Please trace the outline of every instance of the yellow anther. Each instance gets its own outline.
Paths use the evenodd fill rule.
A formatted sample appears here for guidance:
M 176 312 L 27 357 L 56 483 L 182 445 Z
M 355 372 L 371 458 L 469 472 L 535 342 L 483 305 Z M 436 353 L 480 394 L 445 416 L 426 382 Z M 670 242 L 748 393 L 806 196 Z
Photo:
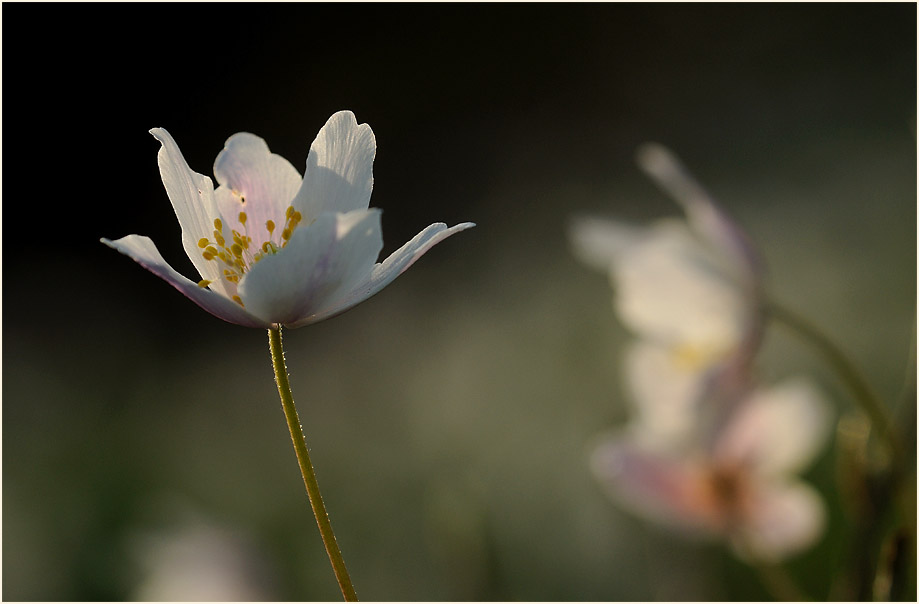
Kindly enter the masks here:
M 241 306 L 244 307 L 244 305 L 241 299 L 238 295 L 235 295 L 231 298 L 236 302 Z
M 214 233 L 215 240 L 218 245 L 222 247 L 225 243 L 225 239 L 224 238 L 221 234 L 219 230 L 215 230 Z
M 206 248 L 210 241 L 206 238 L 200 238 L 197 244 L 199 248 Z
M 245 225 L 247 220 L 247 216 L 245 212 L 240 212 L 238 217 L 241 224 Z
M 294 206 L 289 206 L 286 211 L 286 218 L 289 219 L 292 217 L 295 211 L 293 207 Z
M 231 248 L 232 253 L 239 258 L 242 254 L 242 246 L 237 243 L 234 243 Z
M 290 238 L 291 234 L 291 229 L 286 227 L 282 233 L 282 239 L 286 241 Z
M 261 248 L 264 253 L 270 253 L 270 242 L 267 241 L 262 244 Z
M 301 213 L 299 211 L 295 211 L 292 215 L 291 218 L 291 222 L 294 223 L 298 223 L 301 221 L 302 217 Z
M 222 222 L 220 218 L 215 218 L 213 223 L 215 228 L 218 232 L 222 230 Z
M 212 260 L 214 257 L 215 256 L 209 253 L 210 252 L 205 251 L 202 255 L 205 260 L 208 261 Z
M 204 280 L 199 281 L 197 285 L 202 288 L 206 288 L 210 285 L 211 281 L 209 280 L 204 279 Z
M 212 256 L 218 256 L 218 251 L 215 247 L 211 246 L 209 246 L 205 249 L 205 253 L 209 254 Z
M 272 220 L 268 220 L 266 223 L 266 227 L 269 234 L 273 234 L 273 232 L 275 228 L 275 224 Z

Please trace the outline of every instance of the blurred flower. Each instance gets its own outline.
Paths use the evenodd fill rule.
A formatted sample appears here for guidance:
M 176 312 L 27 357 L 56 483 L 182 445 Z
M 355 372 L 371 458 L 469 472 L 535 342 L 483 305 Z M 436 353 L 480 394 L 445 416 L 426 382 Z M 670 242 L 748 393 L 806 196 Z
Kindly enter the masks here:
M 213 315 L 239 325 L 267 328 L 279 325 L 293 328 L 313 323 L 341 313 L 380 291 L 436 243 L 473 225 L 466 222 L 450 228 L 442 223 L 433 223 L 381 263 L 375 263 L 382 246 L 380 210 L 368 207 L 372 188 L 372 165 L 376 148 L 374 134 L 367 124 L 358 125 L 353 113 L 345 110 L 332 115 L 312 143 L 303 178 L 286 159 L 271 153 L 263 139 L 245 132 L 232 135 L 215 161 L 214 172 L 219 186 L 215 191 L 211 179 L 190 169 L 172 137 L 160 127 L 150 131 L 162 144 L 158 160 L 163 183 L 180 224 L 184 250 L 202 278 L 196 283 L 184 277 L 167 264 L 148 237 L 133 235 L 104 243 L 127 255 L 163 279 Z
M 627 379 L 634 398 L 645 402 L 636 409 L 640 417 L 651 416 L 646 428 L 656 430 L 650 437 L 669 442 L 690 430 L 697 405 L 715 380 L 732 380 L 744 374 L 743 365 L 749 361 L 759 344 L 761 325 L 761 271 L 758 257 L 741 229 L 721 210 L 666 149 L 653 143 L 639 149 L 639 165 L 684 208 L 686 220 L 663 219 L 649 226 L 637 226 L 617 221 L 581 217 L 571 223 L 570 236 L 576 255 L 590 265 L 609 274 L 615 292 L 614 303 L 619 318 L 640 339 L 630 351 L 626 364 Z
M 815 389 L 804 380 L 792 380 L 768 389 L 754 390 L 732 410 L 725 424 L 707 440 L 701 439 L 692 446 L 666 452 L 628 429 L 618 434 L 603 437 L 591 456 L 591 469 L 611 497 L 635 513 L 653 521 L 699 534 L 719 536 L 728 539 L 740 557 L 772 562 L 810 547 L 822 533 L 825 517 L 822 501 L 818 493 L 795 476 L 807 466 L 822 446 L 829 432 L 830 418 L 828 407 Z
M 645 518 L 693 532 L 727 538 L 741 557 L 772 562 L 810 546 L 822 533 L 825 512 L 819 494 L 795 476 L 813 459 L 827 437 L 830 419 L 826 404 L 810 383 L 797 379 L 768 389 L 755 387 L 751 364 L 761 341 L 763 325 L 762 269 L 757 255 L 744 234 L 685 171 L 671 153 L 658 145 L 647 145 L 639 151 L 639 164 L 685 210 L 686 220 L 665 219 L 646 227 L 590 218 L 580 219 L 572 223 L 571 236 L 576 253 L 587 263 L 609 273 L 615 292 L 615 307 L 622 322 L 637 335 L 626 356 L 625 367 L 633 415 L 621 432 L 603 437 L 590 456 L 592 470 L 611 497 Z
M 255 547 L 244 537 L 225 529 L 204 523 L 198 523 L 157 533 L 146 534 L 135 538 L 134 553 L 140 565 L 141 578 L 132 595 L 137 601 L 268 601 L 276 599 L 273 578 L 268 570 L 267 560 L 262 558 Z

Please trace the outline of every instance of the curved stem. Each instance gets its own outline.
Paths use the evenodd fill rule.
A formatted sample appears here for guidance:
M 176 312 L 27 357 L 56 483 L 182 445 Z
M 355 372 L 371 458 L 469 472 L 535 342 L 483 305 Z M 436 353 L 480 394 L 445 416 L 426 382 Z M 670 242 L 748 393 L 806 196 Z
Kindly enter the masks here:
M 774 303 L 769 303 L 766 308 L 767 314 L 791 328 L 816 348 L 833 367 L 852 392 L 857 403 L 868 416 L 872 424 L 890 448 L 893 475 L 898 476 L 905 467 L 905 450 L 896 433 L 889 413 L 883 403 L 873 392 L 854 364 L 830 339 L 807 321 L 788 309 Z
M 329 517 L 324 505 L 296 409 L 289 383 L 282 344 L 281 327 L 268 329 L 272 362 L 279 394 L 305 485 L 321 536 L 345 601 L 357 601 L 357 597 L 334 534 Z

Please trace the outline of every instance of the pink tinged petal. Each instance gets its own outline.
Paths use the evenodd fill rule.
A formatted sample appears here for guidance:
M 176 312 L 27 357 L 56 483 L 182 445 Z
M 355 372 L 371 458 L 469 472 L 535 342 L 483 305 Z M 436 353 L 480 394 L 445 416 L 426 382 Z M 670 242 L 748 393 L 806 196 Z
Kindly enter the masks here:
M 149 131 L 162 145 L 158 155 L 158 163 L 163 183 L 181 227 L 183 247 L 189 258 L 203 279 L 215 282 L 219 280 L 219 270 L 217 266 L 204 260 L 197 244 L 200 238 L 212 236 L 213 221 L 219 214 L 214 200 L 213 183 L 209 178 L 191 170 L 174 140 L 168 132 L 161 128 L 154 128 Z
M 267 328 L 271 324 L 248 313 L 235 302 L 218 293 L 202 287 L 186 278 L 170 267 L 157 250 L 152 240 L 147 237 L 136 235 L 130 235 L 115 241 L 101 239 L 103 243 L 130 257 L 153 273 L 162 278 L 202 308 L 215 316 L 228 322 L 244 326 Z
M 605 272 L 609 271 L 615 259 L 619 257 L 628 249 L 640 241 L 647 233 L 648 229 L 644 227 L 638 227 L 621 222 L 585 217 L 580 217 L 572 220 L 568 227 L 570 241 L 575 255 L 584 263 L 594 268 Z
M 716 502 L 711 498 L 707 475 L 704 467 L 683 458 L 667 456 L 646 450 L 627 436 L 613 436 L 603 440 L 591 453 L 590 464 L 593 473 L 612 499 L 618 502 L 635 514 L 655 522 L 696 532 L 714 533 L 719 532 L 722 522 Z
M 342 214 L 324 213 L 312 224 L 298 227 L 286 246 L 277 253 L 263 258 L 252 267 L 239 283 L 238 291 L 248 311 L 270 323 L 296 327 L 306 323 L 305 319 L 326 311 L 333 302 L 360 282 L 367 278 L 382 247 L 379 209 L 366 209 Z
M 376 148 L 375 138 L 369 124 L 358 124 L 354 115 L 351 111 L 341 111 L 331 116 L 319 132 L 310 149 L 302 185 L 292 204 L 309 222 L 324 212 L 347 212 L 368 207 L 373 183 L 372 169 Z
M 831 414 L 829 406 L 815 386 L 805 379 L 789 379 L 778 385 L 753 392 L 734 413 L 716 445 L 715 455 L 722 460 L 747 464 L 758 474 L 773 475 L 803 471 L 823 446 L 829 434 L 831 425 Z
M 323 320 L 344 312 L 379 292 L 407 269 L 433 246 L 451 235 L 475 226 L 474 223 L 467 222 L 449 228 L 443 223 L 436 223 L 429 226 L 392 254 L 384 262 L 376 264 L 366 278 L 353 288 L 345 295 L 320 311 L 305 317 L 291 327 L 298 327 Z
M 229 228 L 250 236 L 256 249 L 270 238 L 265 223 L 271 219 L 276 224 L 275 239 L 284 227 L 285 211 L 290 205 L 301 185 L 302 180 L 296 169 L 284 158 L 271 152 L 263 139 L 248 133 L 237 133 L 229 138 L 215 161 L 214 172 L 220 186 L 215 192 L 216 201 L 224 222 Z M 246 225 L 239 224 L 239 212 L 246 212 Z
M 751 493 L 750 506 L 745 521 L 734 536 L 734 546 L 741 556 L 769 562 L 775 562 L 813 546 L 823 533 L 826 522 L 826 514 L 822 499 L 816 490 L 801 482 L 774 482 L 760 485 Z

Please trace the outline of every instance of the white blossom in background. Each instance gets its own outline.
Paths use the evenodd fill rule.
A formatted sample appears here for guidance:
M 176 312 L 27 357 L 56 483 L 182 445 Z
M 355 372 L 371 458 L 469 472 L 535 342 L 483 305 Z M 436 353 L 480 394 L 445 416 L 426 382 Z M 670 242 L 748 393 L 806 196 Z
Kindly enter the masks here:
M 685 219 L 667 218 L 646 226 L 586 216 L 572 220 L 569 234 L 576 255 L 590 266 L 608 273 L 614 292 L 614 307 L 621 322 L 638 338 L 626 357 L 626 380 L 634 399 L 646 401 L 635 409 L 637 423 L 643 423 L 650 439 L 670 443 L 695 427 L 690 418 L 698 412 L 698 405 L 713 382 L 736 370 L 727 364 L 744 364 L 752 355 L 759 343 L 761 324 L 761 272 L 759 260 L 743 231 L 729 218 L 681 166 L 676 158 L 662 146 L 648 143 L 638 153 L 639 165 L 683 207 Z
M 243 601 L 271 601 L 277 598 L 273 577 L 268 571 L 268 563 L 245 538 L 226 529 L 205 523 L 195 523 L 157 533 L 144 534 L 134 538 L 133 553 L 139 567 L 139 578 L 131 597 L 138 601 L 215 601 L 220 602 Z
M 150 131 L 163 144 L 158 156 L 161 177 L 181 227 L 184 250 L 202 278 L 196 282 L 184 277 L 167 264 L 149 238 L 135 234 L 104 243 L 127 255 L 163 279 L 214 316 L 239 325 L 266 328 L 277 326 L 295 328 L 320 321 L 349 309 L 384 288 L 434 245 L 454 233 L 475 226 L 467 222 L 448 228 L 444 223 L 433 223 L 379 264 L 375 262 L 383 245 L 379 209 L 368 208 L 373 184 L 372 166 L 376 149 L 374 134 L 367 124 L 358 124 L 352 112 L 344 111 L 334 114 L 322 128 L 310 148 L 303 178 L 287 160 L 271 152 L 263 139 L 245 132 L 232 135 L 215 161 L 214 173 L 219 185 L 215 190 L 211 179 L 191 170 L 172 137 L 161 127 Z
M 711 433 L 713 437 L 677 451 L 666 452 L 627 429 L 601 438 L 590 458 L 591 469 L 610 497 L 640 517 L 697 535 L 726 538 L 741 558 L 775 562 L 812 546 L 821 535 L 825 524 L 825 510 L 819 493 L 798 477 L 824 445 L 831 423 L 829 408 L 816 389 L 808 381 L 794 379 L 769 388 L 753 390 L 735 407 L 723 428 Z
M 742 558 L 774 562 L 813 545 L 823 531 L 826 516 L 820 494 L 798 477 L 821 449 L 828 434 L 831 419 L 827 404 L 809 382 L 797 378 L 766 389 L 755 383 L 751 364 L 760 344 L 763 326 L 762 268 L 748 238 L 688 174 L 670 152 L 658 145 L 646 145 L 639 152 L 639 165 L 684 209 L 685 219 L 666 218 L 646 227 L 590 217 L 573 221 L 570 233 L 576 255 L 592 266 L 608 273 L 614 290 L 614 305 L 621 322 L 636 336 L 625 356 L 624 369 L 632 416 L 622 429 L 599 439 L 590 456 L 591 470 L 611 498 L 641 517 L 692 533 L 726 539 Z

